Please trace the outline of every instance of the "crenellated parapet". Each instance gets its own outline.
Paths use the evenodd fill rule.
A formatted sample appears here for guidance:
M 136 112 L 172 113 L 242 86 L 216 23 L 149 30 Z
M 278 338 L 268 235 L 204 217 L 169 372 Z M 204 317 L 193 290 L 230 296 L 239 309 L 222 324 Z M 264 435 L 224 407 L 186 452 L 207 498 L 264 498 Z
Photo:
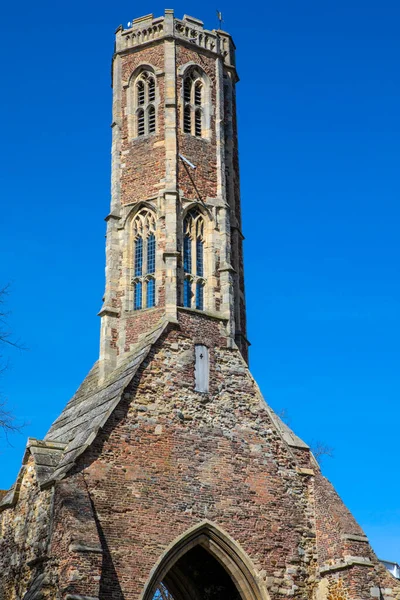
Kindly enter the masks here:
M 116 32 L 116 53 L 123 53 L 172 37 L 180 41 L 222 57 L 226 66 L 235 67 L 235 46 L 230 35 L 222 30 L 205 30 L 203 21 L 187 15 L 180 19 L 175 18 L 172 10 L 166 10 L 164 17 L 153 18 L 152 14 L 133 20 L 128 29 L 124 29 L 121 25 Z

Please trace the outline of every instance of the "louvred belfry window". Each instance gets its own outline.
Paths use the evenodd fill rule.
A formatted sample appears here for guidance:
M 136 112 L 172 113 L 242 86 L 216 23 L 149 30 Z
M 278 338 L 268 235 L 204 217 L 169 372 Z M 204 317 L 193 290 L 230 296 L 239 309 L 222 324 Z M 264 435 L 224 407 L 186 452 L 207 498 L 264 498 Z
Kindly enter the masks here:
M 133 223 L 133 276 L 132 280 L 133 290 L 133 310 L 139 310 L 145 308 L 150 308 L 156 306 L 156 284 L 155 280 L 156 264 L 156 226 L 155 217 L 152 211 L 148 209 L 142 209 L 135 217 Z
M 155 75 L 144 70 L 139 76 L 136 81 L 135 90 L 136 88 L 136 134 L 138 138 L 156 132 L 156 109 L 155 105 L 156 99 L 156 86 Z
M 184 106 L 183 111 L 183 129 L 185 133 L 188 133 L 197 137 L 203 137 L 204 105 L 204 89 L 205 87 L 202 75 L 197 69 L 192 69 L 185 77 L 183 83 L 183 102 Z
M 184 221 L 183 256 L 184 277 L 183 288 L 183 306 L 190 308 L 195 308 L 199 310 L 204 310 L 204 289 L 206 282 L 204 276 L 205 272 L 204 265 L 204 218 L 198 210 L 194 209 L 187 214 Z

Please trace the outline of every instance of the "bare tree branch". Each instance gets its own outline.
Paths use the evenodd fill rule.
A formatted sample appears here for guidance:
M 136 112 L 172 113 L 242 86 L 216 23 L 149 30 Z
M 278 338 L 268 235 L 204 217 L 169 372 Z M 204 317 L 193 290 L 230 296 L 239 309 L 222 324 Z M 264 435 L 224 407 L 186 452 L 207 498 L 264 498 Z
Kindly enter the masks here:
M 331 447 L 320 441 L 316 440 L 311 442 L 310 448 L 315 458 L 320 465 L 324 457 L 334 458 L 334 449 Z
M 310 449 L 318 463 L 321 465 L 323 459 L 327 457 L 332 458 L 334 457 L 334 449 L 330 446 L 319 440 L 313 440 L 309 445 Z M 275 411 L 277 415 L 284 423 L 290 427 L 290 418 L 288 412 L 286 408 L 283 408 Z
M 9 285 L 0 288 L 0 348 L 7 346 L 20 349 L 25 349 L 25 348 L 20 341 L 13 338 L 8 326 L 8 319 L 9 313 L 6 309 L 6 301 L 9 294 Z M 17 425 L 14 415 L 7 408 L 5 399 L 0 396 L 0 431 L 2 431 L 7 439 L 9 433 L 20 431 L 23 425 Z M 9 362 L 8 358 L 4 358 L 3 353 L 0 353 L 0 377 L 9 366 Z

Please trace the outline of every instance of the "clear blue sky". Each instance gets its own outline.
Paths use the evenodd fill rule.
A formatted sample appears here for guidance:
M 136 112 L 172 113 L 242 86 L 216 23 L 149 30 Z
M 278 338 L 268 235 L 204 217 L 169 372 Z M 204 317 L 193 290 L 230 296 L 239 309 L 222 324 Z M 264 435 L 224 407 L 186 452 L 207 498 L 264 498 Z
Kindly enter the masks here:
M 0 240 L 0 283 L 13 282 L 9 304 L 12 328 L 30 350 L 11 352 L 12 369 L 4 375 L 0 385 L 17 417 L 29 423 L 21 435 L 11 436 L 12 447 L 0 440 L 0 488 L 10 487 L 17 473 L 27 436 L 42 437 L 97 358 L 100 308 L 104 282 L 104 221 L 109 205 L 111 96 L 110 69 L 114 29 L 147 11 L 160 16 L 166 7 L 201 18 L 210 29 L 216 26 L 215 8 L 224 11 L 225 26 L 236 42 L 239 74 L 238 103 L 248 312 L 252 370 L 272 408 L 288 410 L 293 428 L 305 441 L 320 440 L 335 448 L 335 458 L 325 460 L 324 471 L 363 527 L 380 557 L 400 561 L 399 394 L 400 285 L 399 204 L 400 115 L 399 38 L 400 3 L 394 0 L 376 2 L 362 0 L 254 2 L 248 5 L 231 2 L 176 2 L 175 6 L 121 2 L 20 2 L 3 6 L 0 38 L 2 63 L 2 138 L 0 163 L 2 222 Z

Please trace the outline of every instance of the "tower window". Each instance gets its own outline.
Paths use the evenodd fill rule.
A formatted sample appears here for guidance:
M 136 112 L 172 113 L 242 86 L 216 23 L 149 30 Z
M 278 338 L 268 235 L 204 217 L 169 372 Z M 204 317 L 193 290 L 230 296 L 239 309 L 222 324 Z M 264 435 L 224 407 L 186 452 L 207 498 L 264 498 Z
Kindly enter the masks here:
M 147 291 L 146 289 L 147 295 L 146 302 L 147 308 L 154 307 L 155 305 L 155 282 L 154 278 L 149 278 L 147 282 Z
M 206 281 L 204 278 L 204 220 L 200 212 L 196 209 L 189 211 L 184 221 L 183 258 L 184 281 L 183 284 L 183 305 L 186 307 L 192 307 L 192 298 L 194 294 L 195 309 L 204 310 L 204 289 Z
M 204 100 L 204 88 L 203 75 L 198 68 L 193 68 L 185 77 L 183 83 L 183 102 L 184 106 L 183 123 L 183 129 L 185 133 L 189 133 L 197 137 L 203 137 L 203 122 Z
M 201 111 L 200 109 L 196 109 L 195 114 L 195 134 L 197 137 L 201 137 L 202 135 L 202 118 Z
M 185 273 L 191 273 L 192 271 L 191 258 L 191 251 L 192 241 L 190 235 L 186 232 L 184 239 L 184 269 Z
M 154 102 L 155 100 L 155 81 L 153 77 L 149 77 L 148 84 L 148 98 L 150 102 Z
M 134 310 L 153 307 L 156 305 L 156 283 L 155 279 L 156 267 L 156 238 L 155 234 L 156 228 L 155 221 L 155 217 L 152 211 L 148 209 L 142 209 L 136 216 L 133 222 L 134 250 L 133 251 L 133 277 L 132 281 L 133 289 L 133 306 Z
M 204 287 L 203 283 L 198 281 L 196 284 L 196 309 L 200 310 L 204 310 Z
M 139 81 L 137 85 L 138 105 L 143 105 L 145 102 L 145 90 L 143 81 Z
M 184 283 L 184 306 L 190 308 L 191 306 L 191 299 L 192 295 L 191 284 L 190 278 L 185 278 Z
M 152 274 L 155 272 L 155 237 L 153 233 L 149 235 L 147 242 L 147 273 Z
M 201 82 L 197 81 L 194 85 L 194 104 L 197 106 L 201 106 L 202 102 L 202 86 Z
M 155 116 L 155 110 L 154 106 L 150 106 L 148 110 L 148 123 L 149 133 L 151 133 L 155 132 L 156 127 Z
M 138 136 L 143 136 L 145 133 L 145 124 L 144 111 L 141 109 L 140 109 L 137 114 L 139 115 L 137 116 L 138 122 Z
M 134 285 L 134 310 L 138 310 L 142 308 L 142 283 L 141 281 L 137 281 Z
M 136 105 L 137 135 L 138 137 L 153 133 L 156 131 L 156 111 L 153 103 L 156 101 L 156 84 L 154 76 L 150 73 L 144 70 L 139 76 L 136 83 Z
M 191 109 L 190 105 L 186 105 L 184 111 L 184 132 L 187 133 L 191 133 Z
M 135 266 L 134 270 L 135 272 L 135 276 L 138 276 L 142 275 L 143 259 L 143 241 L 142 237 L 140 237 L 136 239 L 135 244 Z
M 199 237 L 199 238 L 196 239 L 196 275 L 202 277 L 204 274 L 203 250 L 204 243 L 203 239 Z

